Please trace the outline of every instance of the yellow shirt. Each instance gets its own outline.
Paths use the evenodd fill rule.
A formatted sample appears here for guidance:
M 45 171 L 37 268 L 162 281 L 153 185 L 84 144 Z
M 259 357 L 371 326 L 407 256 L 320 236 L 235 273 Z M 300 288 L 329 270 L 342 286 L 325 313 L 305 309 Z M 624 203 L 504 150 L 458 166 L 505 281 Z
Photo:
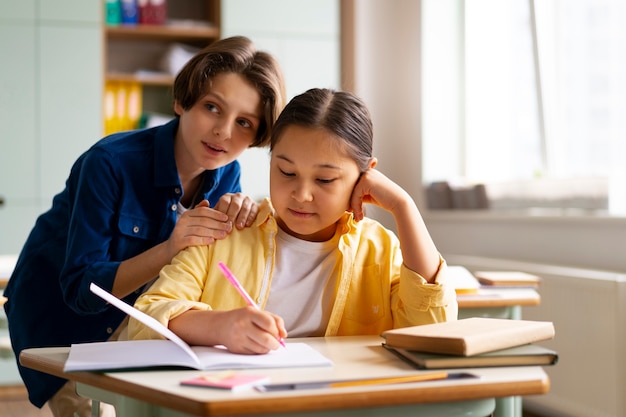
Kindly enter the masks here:
M 456 320 L 458 309 L 454 288 L 446 284 L 446 262 L 440 257 L 440 266 L 434 283 L 430 284 L 421 276 L 403 265 L 399 242 L 396 236 L 376 221 L 366 218 L 359 222 L 354 221 L 351 213 L 346 213 L 338 223 L 339 242 L 337 251 L 339 276 L 335 290 L 335 299 L 325 336 L 351 335 L 377 335 L 387 329 Z M 269 200 L 264 200 L 254 225 L 242 230 L 235 230 L 226 238 L 207 246 L 190 247 L 180 252 L 161 272 L 159 277 L 149 289 L 137 299 L 135 307 L 155 318 L 167 327 L 168 321 L 191 309 L 204 310 L 230 310 L 246 306 L 245 302 L 217 267 L 219 261 L 225 262 L 258 305 L 263 308 L 267 300 L 271 284 L 278 227 Z M 131 318 L 129 325 L 129 339 L 161 338 L 160 335 Z

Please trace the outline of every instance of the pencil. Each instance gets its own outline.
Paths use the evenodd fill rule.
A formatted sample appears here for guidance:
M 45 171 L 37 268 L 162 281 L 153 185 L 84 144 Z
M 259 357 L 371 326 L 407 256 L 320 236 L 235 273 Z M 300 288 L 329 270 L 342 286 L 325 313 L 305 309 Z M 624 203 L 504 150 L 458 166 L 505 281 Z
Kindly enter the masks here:
M 238 280 L 226 265 L 222 262 L 218 262 L 218 265 L 224 275 L 233 286 L 239 293 L 248 305 L 260 310 L 260 308 L 254 301 L 251 297 L 243 287 Z M 284 347 L 286 347 L 284 340 L 281 338 L 277 340 Z
M 382 384 L 391 384 L 415 382 L 433 380 L 443 379 L 447 378 L 448 374 L 447 372 L 432 372 L 428 373 L 394 377 L 379 378 L 345 381 L 331 383 L 327 386 L 334 388 Z

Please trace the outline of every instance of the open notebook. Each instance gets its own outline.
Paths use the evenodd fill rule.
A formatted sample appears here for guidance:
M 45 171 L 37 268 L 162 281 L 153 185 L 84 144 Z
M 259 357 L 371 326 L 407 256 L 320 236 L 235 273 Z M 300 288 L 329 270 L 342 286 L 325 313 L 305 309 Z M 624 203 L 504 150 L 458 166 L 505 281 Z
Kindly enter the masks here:
M 155 319 L 133 307 L 92 283 L 89 288 L 94 293 L 121 310 L 167 338 L 167 340 L 139 340 L 72 344 L 64 369 L 65 372 L 94 370 L 106 370 L 171 366 L 178 366 L 204 370 L 294 367 L 333 366 L 333 362 L 305 343 L 287 343 L 286 348 L 282 348 L 263 355 L 246 355 L 233 353 L 222 347 L 213 347 L 191 346 Z

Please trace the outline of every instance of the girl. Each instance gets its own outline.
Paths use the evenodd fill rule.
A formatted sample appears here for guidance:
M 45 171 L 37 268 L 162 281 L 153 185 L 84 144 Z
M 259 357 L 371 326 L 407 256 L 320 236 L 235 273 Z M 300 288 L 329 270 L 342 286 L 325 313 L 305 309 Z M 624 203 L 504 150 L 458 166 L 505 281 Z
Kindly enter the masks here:
M 89 283 L 94 282 L 132 304 L 142 290 L 180 250 L 196 245 L 209 245 L 235 229 L 250 225 L 256 216 L 259 205 L 240 194 L 240 167 L 236 159 L 246 148 L 267 145 L 275 121 L 285 102 L 285 90 L 281 70 L 271 55 L 257 51 L 248 38 L 234 37 L 215 42 L 194 56 L 176 77 L 173 89 L 176 118 L 165 125 L 151 129 L 115 134 L 101 140 L 83 154 L 73 166 L 64 190 L 54 198 L 51 210 L 40 216 L 22 251 L 4 294 L 9 299 L 5 305 L 13 348 L 17 357 L 22 349 L 31 347 L 66 346 L 78 342 L 103 341 L 111 337 L 124 318 L 120 311 L 107 305 L 89 291 Z M 40 408 L 65 384 L 65 380 L 20 367 L 32 403 Z M 64 401 L 73 395 L 72 387 L 68 386 L 48 402 L 55 415 L 91 414 L 89 404 Z
M 375 168 L 377 161 L 372 155 L 373 126 L 364 103 L 350 93 L 313 89 L 291 100 L 281 114 L 271 135 L 270 199 L 262 203 L 258 218 L 250 228 L 238 231 L 211 246 L 197 246 L 181 252 L 162 270 L 158 279 L 136 302 L 136 307 L 154 317 L 192 345 L 223 345 L 237 353 L 265 353 L 280 346 L 279 340 L 289 335 L 294 337 L 378 334 L 388 329 L 457 319 L 457 305 L 454 289 L 446 283 L 446 266 L 429 235 L 418 209 L 409 194 Z M 390 212 L 396 221 L 398 237 L 374 220 L 364 217 L 364 203 L 374 204 Z M 228 265 L 263 311 L 248 307 L 217 266 L 219 260 Z M 159 337 L 154 332 L 131 319 L 128 333 L 133 338 Z

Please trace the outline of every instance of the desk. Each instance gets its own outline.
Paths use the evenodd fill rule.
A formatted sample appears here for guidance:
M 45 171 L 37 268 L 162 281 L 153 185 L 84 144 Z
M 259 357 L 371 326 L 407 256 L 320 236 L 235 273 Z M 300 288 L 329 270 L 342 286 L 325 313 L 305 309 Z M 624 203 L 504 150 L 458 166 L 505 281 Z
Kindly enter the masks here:
M 458 319 L 473 317 L 485 317 L 515 319 L 522 319 L 521 310 L 523 306 L 528 306 L 539 305 L 541 300 L 540 296 L 536 290 L 532 288 L 487 288 L 481 287 L 476 293 L 462 294 L 457 294 L 457 300 L 459 307 Z
M 545 394 L 549 388 L 549 379 L 541 367 L 489 368 L 477 368 L 470 371 L 480 377 L 476 379 L 441 380 L 393 385 L 383 385 L 260 393 L 253 390 L 234 393 L 203 388 L 179 386 L 179 380 L 198 375 L 200 371 L 184 370 L 161 370 L 99 373 L 91 372 L 63 373 L 63 367 L 70 348 L 35 348 L 24 350 L 20 356 L 21 363 L 30 368 L 76 381 L 79 393 L 93 399 L 115 404 L 118 417 L 139 416 L 231 416 L 272 415 L 278 413 L 282 416 L 399 416 L 403 415 L 451 417 L 488 415 L 494 411 L 496 397 Z M 335 362 L 333 367 L 270 369 L 258 371 L 271 377 L 272 383 L 304 381 L 397 376 L 426 371 L 417 371 L 381 346 L 382 339 L 376 336 L 287 339 L 291 341 L 307 343 Z

